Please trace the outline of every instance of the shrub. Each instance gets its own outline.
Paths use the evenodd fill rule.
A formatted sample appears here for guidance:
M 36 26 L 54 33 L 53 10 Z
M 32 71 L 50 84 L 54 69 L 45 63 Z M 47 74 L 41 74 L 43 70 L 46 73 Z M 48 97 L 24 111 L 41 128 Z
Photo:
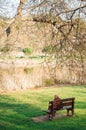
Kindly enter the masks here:
M 1 51 L 2 52 L 7 52 L 11 49 L 7 46 L 6 46 L 2 48 Z
M 51 78 L 47 79 L 45 79 L 44 82 L 45 87 L 46 86 L 50 86 L 55 84 L 55 80 Z
M 24 48 L 23 51 L 24 53 L 29 55 L 33 53 L 33 50 L 30 48 Z
M 48 45 L 44 46 L 44 48 L 42 50 L 43 53 L 52 54 L 56 53 L 54 52 L 59 52 L 60 46 L 54 45 Z
M 27 74 L 31 73 L 33 70 L 33 68 L 24 68 L 24 72 Z
M 19 30 L 21 28 L 17 25 L 16 24 L 16 29 Z
M 46 45 L 42 50 L 43 53 L 50 53 L 52 49 L 51 45 Z
M 33 88 L 38 89 L 43 87 L 39 85 L 37 85 Z

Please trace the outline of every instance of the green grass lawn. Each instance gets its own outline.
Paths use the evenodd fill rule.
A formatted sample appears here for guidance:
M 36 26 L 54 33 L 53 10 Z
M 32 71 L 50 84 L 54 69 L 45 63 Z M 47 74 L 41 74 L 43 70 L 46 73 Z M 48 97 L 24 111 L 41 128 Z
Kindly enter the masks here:
M 67 87 L 49 88 L 37 89 L 31 89 L 27 91 L 15 92 L 11 92 L 6 94 L 0 95 L 0 130 L 86 130 L 86 86 L 77 86 L 69 87 L 71 86 Z M 33 117 L 41 116 L 45 114 L 42 110 L 46 110 L 48 105 L 48 101 L 52 100 L 54 95 L 54 94 L 58 94 L 61 98 L 74 97 L 75 97 L 75 116 L 66 118 L 67 117 L 63 117 L 59 119 L 54 119 L 53 121 L 49 121 L 39 122 L 37 123 L 32 120 L 32 116 Z M 59 113 L 66 113 L 66 109 L 65 111 L 59 111 Z

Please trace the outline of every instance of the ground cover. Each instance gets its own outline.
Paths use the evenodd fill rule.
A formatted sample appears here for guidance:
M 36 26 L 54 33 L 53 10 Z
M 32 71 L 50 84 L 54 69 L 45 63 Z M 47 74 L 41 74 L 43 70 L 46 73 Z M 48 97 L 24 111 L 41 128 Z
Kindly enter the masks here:
M 86 86 L 65 86 L 63 87 L 51 87 L 36 89 L 31 89 L 27 91 L 13 92 L 11 92 L 0 94 L 0 130 L 53 130 L 85 130 L 86 128 Z M 45 110 L 46 110 L 48 105 L 48 101 L 52 100 L 54 94 L 58 94 L 61 98 L 71 97 L 75 97 L 76 98 L 75 103 L 75 116 L 66 118 L 67 117 L 63 117 L 59 119 L 54 119 L 53 121 L 35 122 L 34 122 L 32 118 L 35 117 L 44 115 L 46 114 L 42 111 Z M 59 113 L 66 113 L 66 110 L 62 111 L 57 112 Z

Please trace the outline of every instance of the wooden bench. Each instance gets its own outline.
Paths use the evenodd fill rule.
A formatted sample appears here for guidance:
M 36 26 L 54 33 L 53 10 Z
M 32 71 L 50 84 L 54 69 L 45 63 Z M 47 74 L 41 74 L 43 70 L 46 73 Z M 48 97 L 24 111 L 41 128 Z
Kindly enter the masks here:
M 72 115 L 74 115 L 74 102 L 75 98 L 73 97 L 71 98 L 61 99 L 61 105 L 60 106 L 56 106 L 56 103 L 52 101 L 49 102 L 49 106 L 51 103 L 51 111 L 49 110 L 46 111 L 49 119 L 53 119 L 54 115 L 55 117 L 56 111 L 61 110 L 62 110 L 66 109 L 67 111 L 67 116 L 69 116 L 70 114 L 69 113 L 71 110 L 71 116 Z

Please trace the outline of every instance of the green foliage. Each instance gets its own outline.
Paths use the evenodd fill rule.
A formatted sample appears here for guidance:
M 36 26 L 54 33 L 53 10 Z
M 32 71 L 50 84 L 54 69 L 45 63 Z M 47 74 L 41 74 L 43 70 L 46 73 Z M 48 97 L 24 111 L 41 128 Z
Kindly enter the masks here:
M 55 80 L 51 78 L 47 79 L 44 80 L 44 85 L 47 86 L 55 85 Z
M 82 86 L 72 86 L 74 87 L 69 86 L 67 87 L 61 87 L 37 89 L 31 89 L 27 91 L 10 92 L 6 94 L 5 93 L 0 95 L 0 130 L 53 130 L 51 129 L 58 130 L 85 130 L 86 128 L 86 97 L 85 99 L 86 91 L 86 87 Z M 59 119 L 54 119 L 53 121 L 49 121 L 39 122 L 37 123 L 33 121 L 33 117 L 36 117 L 41 116 L 46 114 L 42 111 L 45 110 L 46 110 L 48 106 L 48 102 L 54 98 L 52 97 L 56 94 L 58 94 L 59 97 L 64 98 L 71 97 L 75 97 L 75 116 L 71 117 L 59 117 Z M 66 111 L 58 111 L 58 114 L 66 114 Z
M 59 51 L 59 46 L 53 45 L 48 45 L 44 46 L 44 48 L 42 50 L 43 53 L 54 54 L 54 53 Z
M 42 50 L 43 53 L 51 53 L 52 51 L 52 45 L 46 45 Z
M 6 46 L 2 48 L 1 47 L 0 51 L 5 53 L 9 51 L 10 50 L 9 46 Z
M 25 54 L 29 55 L 33 53 L 33 50 L 30 48 L 24 48 L 23 51 Z
M 27 74 L 31 73 L 33 70 L 33 68 L 24 68 L 24 72 Z

